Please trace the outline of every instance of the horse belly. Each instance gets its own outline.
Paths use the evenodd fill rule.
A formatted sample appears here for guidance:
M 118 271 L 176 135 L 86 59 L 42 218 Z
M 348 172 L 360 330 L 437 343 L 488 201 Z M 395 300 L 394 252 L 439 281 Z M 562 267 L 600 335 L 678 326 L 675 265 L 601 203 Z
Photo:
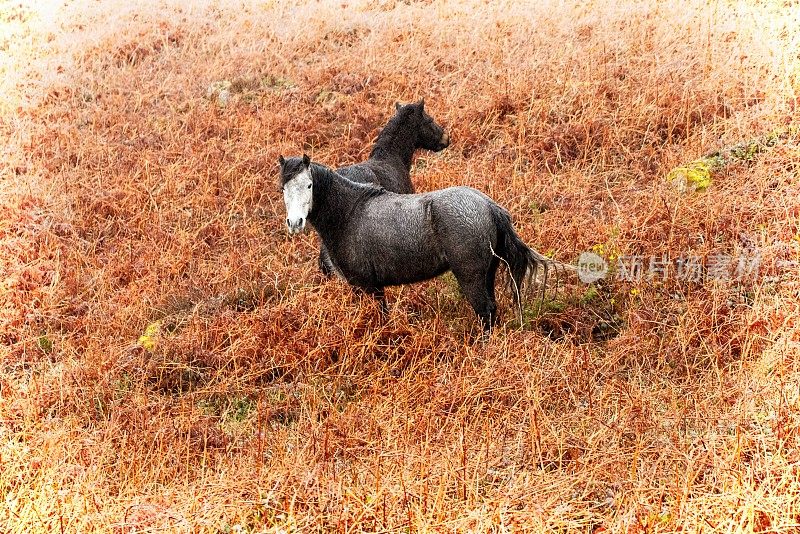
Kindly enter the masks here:
M 435 277 L 450 269 L 443 251 L 422 236 L 399 238 L 388 226 L 378 232 L 363 232 L 355 237 L 351 243 L 352 247 L 346 247 L 352 252 L 336 259 L 335 263 L 345 278 L 351 284 L 364 287 L 380 287 L 418 282 Z
M 397 248 L 384 255 L 376 265 L 376 272 L 383 285 L 397 285 L 417 282 L 433 278 L 449 270 L 449 266 L 443 253 L 436 250 L 426 250 L 417 246 L 412 246 L 407 248 Z

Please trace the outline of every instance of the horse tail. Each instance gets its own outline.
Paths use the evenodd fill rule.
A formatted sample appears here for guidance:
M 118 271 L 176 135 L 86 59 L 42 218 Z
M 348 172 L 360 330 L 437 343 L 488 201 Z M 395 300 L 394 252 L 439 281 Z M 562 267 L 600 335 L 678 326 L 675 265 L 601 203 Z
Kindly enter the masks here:
M 495 206 L 493 210 L 493 217 L 498 233 L 498 249 L 496 253 L 505 263 L 509 270 L 510 275 L 508 285 L 513 297 L 515 304 L 521 308 L 521 296 L 524 284 L 529 278 L 535 282 L 540 268 L 542 271 L 542 284 L 541 299 L 544 299 L 549 274 L 552 269 L 559 277 L 565 271 L 577 271 L 574 266 L 562 263 L 543 255 L 523 242 L 513 228 L 510 215 L 507 211 L 499 206 Z

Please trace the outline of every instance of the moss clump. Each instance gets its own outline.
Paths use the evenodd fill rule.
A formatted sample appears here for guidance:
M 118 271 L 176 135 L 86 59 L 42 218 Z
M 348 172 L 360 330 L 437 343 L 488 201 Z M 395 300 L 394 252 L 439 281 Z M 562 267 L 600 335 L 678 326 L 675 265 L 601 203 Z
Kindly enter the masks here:
M 712 171 L 717 168 L 716 164 L 709 158 L 701 158 L 683 166 L 676 167 L 669 172 L 666 179 L 678 187 L 682 192 L 689 191 L 705 191 L 712 183 Z
M 152 352 L 155 348 L 157 344 L 157 340 L 161 332 L 161 321 L 156 321 L 149 324 L 145 329 L 144 333 L 139 337 L 138 344 L 143 348 L 149 352 Z
M 51 339 L 45 335 L 43 335 L 38 338 L 37 342 L 39 349 L 46 354 L 49 354 L 53 349 L 53 343 Z

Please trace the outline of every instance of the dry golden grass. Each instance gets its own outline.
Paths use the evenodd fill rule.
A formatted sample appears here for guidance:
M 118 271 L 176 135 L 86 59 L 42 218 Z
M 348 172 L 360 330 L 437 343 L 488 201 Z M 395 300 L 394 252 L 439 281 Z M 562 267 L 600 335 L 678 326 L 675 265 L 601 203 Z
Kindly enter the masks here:
M 679 7 L 655 0 L 581 3 L 332 1 L 239 3 L 223 0 L 203 6 L 164 2 L 55 3 L 32 8 L 0 2 L 0 109 L 4 160 L 0 161 L 0 519 L 3 532 L 313 531 L 514 532 L 782 532 L 800 529 L 800 282 L 777 262 L 800 260 L 800 152 L 797 135 L 787 134 L 752 160 L 726 165 L 705 193 L 682 194 L 664 180 L 670 169 L 715 149 L 796 126 L 800 80 L 800 6 L 795 2 L 688 2 Z M 377 306 L 316 273 L 316 236 L 287 239 L 277 179 L 276 156 L 303 152 L 331 166 L 362 160 L 395 103 L 420 98 L 455 141 L 444 153 L 419 155 L 412 176 L 420 191 L 462 183 L 480 188 L 511 210 L 521 236 L 532 245 L 570 263 L 592 247 L 609 255 L 732 255 L 754 245 L 762 251 L 761 277 L 750 284 L 605 281 L 597 291 L 570 285 L 540 314 L 531 300 L 524 329 L 518 328 L 507 298 L 501 305 L 508 322 L 485 344 L 470 342 L 477 322 L 450 277 L 389 291 L 391 318 L 382 322 Z M 210 83 L 231 81 L 231 97 L 224 107 L 205 95 Z

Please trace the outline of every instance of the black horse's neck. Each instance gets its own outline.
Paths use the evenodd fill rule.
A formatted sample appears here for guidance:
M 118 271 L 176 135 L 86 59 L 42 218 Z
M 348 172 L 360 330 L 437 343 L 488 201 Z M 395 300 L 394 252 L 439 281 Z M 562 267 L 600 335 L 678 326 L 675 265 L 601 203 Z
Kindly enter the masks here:
M 397 113 L 387 124 L 378 136 L 369 158 L 389 161 L 396 160 L 403 165 L 405 172 L 409 171 L 416 146 L 418 125 L 414 123 L 414 118 L 413 110 L 408 109 Z
M 337 242 L 340 234 L 345 231 L 357 205 L 367 199 L 382 194 L 385 190 L 375 186 L 354 183 L 324 166 L 312 163 L 311 167 L 313 187 L 312 209 L 308 215 L 308 221 L 313 225 L 326 245 L 330 249 L 333 243 Z

